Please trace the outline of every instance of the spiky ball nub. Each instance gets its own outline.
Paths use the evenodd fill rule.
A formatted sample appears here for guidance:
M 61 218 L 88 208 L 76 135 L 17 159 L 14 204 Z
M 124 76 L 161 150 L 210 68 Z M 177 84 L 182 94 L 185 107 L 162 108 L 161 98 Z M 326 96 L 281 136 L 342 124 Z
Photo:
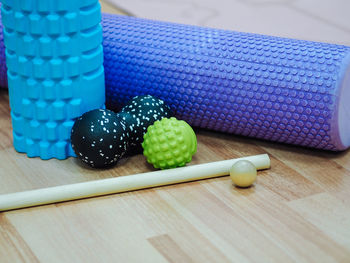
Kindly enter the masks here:
M 160 121 L 156 121 L 153 125 L 149 126 L 147 132 L 144 136 L 144 140 L 142 144 L 147 161 L 152 164 L 156 168 L 164 169 L 180 167 L 191 161 L 193 156 L 196 152 L 197 148 L 197 141 L 196 136 L 192 128 L 184 121 L 173 118 L 164 118 Z
M 172 115 L 170 108 L 162 100 L 150 95 L 146 95 L 142 96 L 137 96 L 127 103 L 118 115 L 124 120 L 129 128 L 129 148 L 128 152 L 132 154 L 142 152 L 141 144 L 143 141 L 143 137 L 146 132 L 148 127 L 154 123 L 155 121 L 160 120 L 165 117 L 171 117 Z
M 113 112 L 109 110 L 98 109 L 87 112 L 77 119 L 72 128 L 71 135 L 71 139 L 72 147 L 78 158 L 92 167 L 97 168 L 105 168 L 115 164 L 126 152 L 128 145 L 128 137 L 126 123 Z

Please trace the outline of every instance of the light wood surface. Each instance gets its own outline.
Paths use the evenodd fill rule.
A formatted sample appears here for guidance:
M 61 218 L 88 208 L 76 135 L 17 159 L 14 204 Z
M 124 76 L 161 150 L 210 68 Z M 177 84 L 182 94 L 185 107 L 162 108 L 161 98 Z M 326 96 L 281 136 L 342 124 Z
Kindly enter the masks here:
M 102 12 L 110 13 L 121 14 L 127 14 L 127 12 L 119 8 L 119 9 L 116 8 L 111 4 L 107 1 L 100 1 L 101 5 L 101 8 Z
M 70 202 L 0 213 L 0 262 L 184 262 L 350 262 L 350 152 L 335 153 L 319 151 L 201 130 L 196 130 L 199 142 L 198 151 L 191 164 L 196 164 L 264 153 L 268 153 L 271 158 L 271 169 L 259 172 L 255 186 L 248 189 L 233 188 L 229 177 L 220 178 Z M 122 160 L 117 167 L 107 170 L 94 170 L 81 165 L 74 157 L 64 161 L 31 159 L 14 151 L 12 144 L 10 113 L 7 90 L 0 90 L 0 194 L 133 174 L 153 170 L 142 155 Z

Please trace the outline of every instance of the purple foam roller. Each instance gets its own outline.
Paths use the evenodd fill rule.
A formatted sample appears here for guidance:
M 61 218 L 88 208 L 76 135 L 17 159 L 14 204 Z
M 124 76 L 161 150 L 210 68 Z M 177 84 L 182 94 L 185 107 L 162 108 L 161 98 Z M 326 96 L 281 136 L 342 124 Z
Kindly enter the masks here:
M 347 102 L 350 98 L 350 48 L 345 46 L 275 37 L 192 26 L 161 22 L 122 16 L 104 14 L 102 21 L 104 32 L 104 46 L 106 81 L 106 101 L 109 108 L 118 110 L 135 95 L 151 94 L 167 102 L 175 112 L 177 117 L 197 127 L 280 142 L 329 150 L 344 150 L 350 146 L 350 106 Z
M 350 48 L 345 46 L 289 39 L 191 26 L 110 15 L 105 15 L 103 20 L 104 34 L 104 45 L 107 91 L 107 102 L 110 107 L 119 106 L 133 96 L 141 94 L 151 94 L 164 100 L 175 110 L 177 117 L 185 120 L 193 126 L 224 132 L 281 142 L 331 150 L 343 150 L 350 146 L 350 106 L 348 102 L 350 98 Z

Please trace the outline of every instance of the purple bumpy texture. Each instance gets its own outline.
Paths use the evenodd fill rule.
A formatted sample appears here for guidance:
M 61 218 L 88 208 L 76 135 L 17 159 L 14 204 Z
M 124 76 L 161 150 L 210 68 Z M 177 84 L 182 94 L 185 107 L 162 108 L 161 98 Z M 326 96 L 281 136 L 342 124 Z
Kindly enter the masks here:
M 134 96 L 150 94 L 164 100 L 175 113 L 176 117 L 184 120 L 193 126 L 224 132 L 298 145 L 329 150 L 345 150 L 350 143 L 341 138 L 350 131 L 347 119 L 340 117 L 345 115 L 339 113 L 339 98 L 344 89 L 342 82 L 350 60 L 350 48 L 345 46 L 289 39 L 154 21 L 129 17 L 104 14 L 102 21 L 104 33 L 104 47 L 106 82 L 106 102 L 108 108 L 118 110 Z
M 120 105 L 135 95 L 151 94 L 165 101 L 175 112 L 176 116 L 194 126 L 219 131 L 280 142 L 331 150 L 341 150 L 346 148 L 339 138 L 337 111 L 337 105 L 341 74 L 350 48 L 343 46 L 221 30 L 153 21 L 134 18 L 105 15 L 103 20 L 104 36 L 104 46 L 107 92 L 107 106 L 112 107 Z

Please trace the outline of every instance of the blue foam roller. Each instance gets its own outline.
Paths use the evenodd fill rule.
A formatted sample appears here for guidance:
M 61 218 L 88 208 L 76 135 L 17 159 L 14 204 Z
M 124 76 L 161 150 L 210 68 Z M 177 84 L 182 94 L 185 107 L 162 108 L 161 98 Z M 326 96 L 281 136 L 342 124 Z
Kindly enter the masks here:
M 3 27 L 1 21 L 1 11 L 0 13 L 0 28 L 1 26 L 0 33 L 0 88 L 2 87 L 6 87 L 8 86 L 7 75 L 7 68 L 5 60 L 6 60 L 5 55 L 5 49 L 3 35 Z
M 58 1 L 48 0 L 3 0 L 1 8 L 6 59 L 8 69 L 7 73 L 13 132 L 13 143 L 16 151 L 26 153 L 30 157 L 51 158 L 64 159 L 70 156 L 75 156 L 70 143 L 70 132 L 75 119 L 88 110 L 104 107 L 105 99 L 102 36 L 100 5 L 98 0 L 62 0 Z M 5 77 L 2 71 L 0 77 Z
M 102 15 L 105 75 L 106 79 L 106 106 L 117 111 L 130 99 L 136 95 L 150 94 L 159 97 L 169 104 L 179 119 L 183 119 L 193 126 L 218 131 L 274 141 L 334 151 L 347 149 L 350 145 L 350 104 L 346 102 L 350 99 L 350 48 L 346 46 L 290 39 L 169 23 L 107 14 Z

